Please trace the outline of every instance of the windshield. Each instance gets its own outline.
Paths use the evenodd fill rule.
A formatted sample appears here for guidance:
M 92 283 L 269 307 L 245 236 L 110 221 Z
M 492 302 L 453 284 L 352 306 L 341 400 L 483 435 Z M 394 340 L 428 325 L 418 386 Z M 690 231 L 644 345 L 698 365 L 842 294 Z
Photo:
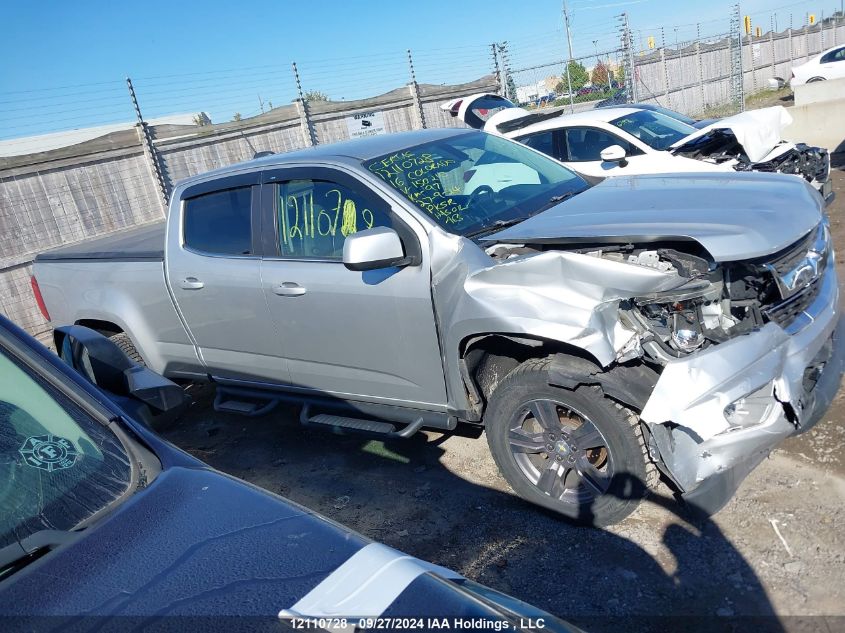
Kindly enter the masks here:
M 409 148 L 399 152 L 382 156 L 365 162 L 364 166 L 417 206 L 445 230 L 461 235 L 473 235 L 486 228 L 528 217 L 556 203 L 559 199 L 585 190 L 589 186 L 583 179 L 554 160 L 507 139 L 479 132 L 469 132 Z
M 662 114 L 680 121 L 694 127 L 697 122 L 696 120 L 681 113 L 662 107 L 663 106 L 650 105 L 648 110 Z
M 639 139 L 651 147 L 658 150 L 664 150 L 685 137 L 696 132 L 697 129 L 672 117 L 653 111 L 638 111 L 610 121 L 610 123 Z
M 118 498 L 127 490 L 131 477 L 130 464 L 122 445 L 116 436 L 0 346 L 0 549 L 41 530 L 70 530 Z

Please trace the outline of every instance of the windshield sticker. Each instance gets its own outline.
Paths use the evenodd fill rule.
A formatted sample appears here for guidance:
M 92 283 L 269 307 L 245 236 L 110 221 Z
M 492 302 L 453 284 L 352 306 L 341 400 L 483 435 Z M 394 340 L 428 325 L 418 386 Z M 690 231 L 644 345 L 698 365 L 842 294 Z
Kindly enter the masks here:
M 386 157 L 370 164 L 368 168 L 405 195 L 427 213 L 444 224 L 457 224 L 464 220 L 462 212 L 466 207 L 450 196 L 460 191 L 454 187 L 447 191 L 440 176 L 459 167 L 456 160 L 436 157 L 429 153 L 416 154 L 407 150 Z
M 30 437 L 26 440 L 19 450 L 24 460 L 29 466 L 50 472 L 70 468 L 75 465 L 78 453 L 70 440 L 50 434 Z

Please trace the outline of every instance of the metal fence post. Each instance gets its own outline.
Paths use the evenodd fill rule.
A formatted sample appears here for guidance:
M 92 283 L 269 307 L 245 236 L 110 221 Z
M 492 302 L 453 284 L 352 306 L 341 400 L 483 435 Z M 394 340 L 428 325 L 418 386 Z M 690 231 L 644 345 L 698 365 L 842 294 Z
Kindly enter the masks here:
M 633 44 L 631 31 L 629 25 L 627 12 L 623 12 L 620 17 L 622 25 L 622 43 L 625 73 L 625 83 L 628 102 L 638 103 L 638 92 L 635 60 L 633 50 Z
M 503 81 L 505 88 L 505 96 L 510 100 L 516 103 L 518 99 L 510 72 L 510 61 L 508 51 L 508 42 L 504 41 L 498 45 L 503 74 Z
M 318 144 L 315 132 L 313 126 L 310 113 L 310 106 L 303 93 L 300 78 L 297 67 L 296 62 L 291 62 L 298 94 L 298 100 L 295 102 L 300 121 L 300 127 L 303 137 L 306 146 L 312 147 Z
M 166 215 L 169 196 L 169 188 L 162 167 L 158 153 L 154 145 L 152 135 L 146 123 L 143 118 L 131 79 L 127 76 L 126 81 L 128 89 L 138 121 L 136 128 L 137 132 L 149 170 L 155 184 L 162 206 L 162 216 Z
M 793 38 L 792 17 L 790 13 L 790 22 L 788 32 L 788 42 L 789 52 L 790 70 L 791 70 L 794 59 L 793 42 Z
M 426 129 L 426 125 L 425 116 L 420 96 L 419 87 L 416 78 L 412 57 L 410 49 L 407 49 L 409 69 L 411 82 L 410 81 L 409 87 L 415 111 L 417 115 L 419 129 Z
M 695 52 L 699 89 L 701 101 L 701 111 L 703 111 L 706 107 L 703 74 L 703 68 L 701 56 L 700 43 L 701 36 L 700 33 L 700 24 L 697 24 L 697 37 L 695 45 Z
M 668 68 L 665 51 L 665 37 L 664 28 L 661 26 L 661 42 L 660 57 L 663 70 L 664 88 L 665 106 L 671 108 L 671 99 L 669 93 L 669 81 Z
M 751 71 L 752 87 L 752 95 L 757 92 L 756 77 L 756 70 L 754 62 L 754 48 L 753 37 L 752 33 L 748 33 L 747 42 L 749 53 L 749 58 Z
M 776 56 L 774 40 L 774 19 L 773 16 L 770 20 L 770 46 L 772 59 L 771 60 L 772 75 L 775 76 L 776 74 Z
M 731 30 L 729 39 L 730 47 L 731 75 L 731 98 L 735 106 L 742 112 L 745 106 L 744 95 L 744 85 L 742 51 L 741 18 L 739 4 L 735 4 L 733 9 L 730 24 Z
M 491 46 L 493 65 L 494 75 L 496 79 L 497 89 L 497 94 L 502 95 L 503 93 L 503 86 L 496 44 L 494 42 Z
M 808 18 L 805 18 L 805 22 L 803 30 L 804 32 L 805 56 L 805 61 L 809 61 L 810 53 L 810 43 L 809 39 Z

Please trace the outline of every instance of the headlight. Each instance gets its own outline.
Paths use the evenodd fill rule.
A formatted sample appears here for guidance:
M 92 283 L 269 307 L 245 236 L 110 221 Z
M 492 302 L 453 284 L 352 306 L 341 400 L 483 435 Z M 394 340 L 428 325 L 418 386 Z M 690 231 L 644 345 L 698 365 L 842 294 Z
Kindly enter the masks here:
M 681 351 L 689 352 L 701 346 L 705 339 L 701 330 L 702 324 L 698 317 L 697 312 L 692 313 L 688 312 L 675 312 L 672 314 L 671 337 L 672 346 Z
M 677 351 L 688 353 L 702 346 L 706 339 L 702 306 L 708 303 L 719 301 L 723 287 L 721 283 L 712 283 L 706 280 L 700 279 L 691 282 L 677 289 L 636 298 L 635 302 L 648 328 L 666 345 Z
M 724 409 L 724 415 L 730 426 L 723 433 L 746 429 L 766 422 L 778 404 L 773 395 L 773 384 L 770 382 L 762 387 L 734 401 Z

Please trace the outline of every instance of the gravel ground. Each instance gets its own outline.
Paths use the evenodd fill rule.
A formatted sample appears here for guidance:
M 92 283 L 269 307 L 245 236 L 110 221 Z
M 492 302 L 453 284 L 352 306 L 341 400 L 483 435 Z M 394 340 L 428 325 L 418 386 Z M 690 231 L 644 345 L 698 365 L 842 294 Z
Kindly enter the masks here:
M 665 487 L 622 524 L 608 529 L 577 528 L 515 497 L 496 470 L 483 438 L 425 433 L 406 441 L 385 443 L 338 436 L 300 428 L 295 411 L 283 409 L 257 420 L 213 412 L 208 387 L 197 390 L 197 403 L 167 438 L 213 466 L 312 508 L 368 536 L 422 558 L 453 568 L 467 577 L 524 599 L 591 631 L 682 630 L 740 630 L 845 631 L 845 427 L 842 389 L 824 421 L 809 433 L 786 442 L 748 477 L 733 500 L 711 520 L 700 523 L 690 520 Z M 845 171 L 833 173 L 839 198 L 829 210 L 838 253 L 845 253 Z M 837 260 L 841 280 L 845 277 L 842 255 Z

